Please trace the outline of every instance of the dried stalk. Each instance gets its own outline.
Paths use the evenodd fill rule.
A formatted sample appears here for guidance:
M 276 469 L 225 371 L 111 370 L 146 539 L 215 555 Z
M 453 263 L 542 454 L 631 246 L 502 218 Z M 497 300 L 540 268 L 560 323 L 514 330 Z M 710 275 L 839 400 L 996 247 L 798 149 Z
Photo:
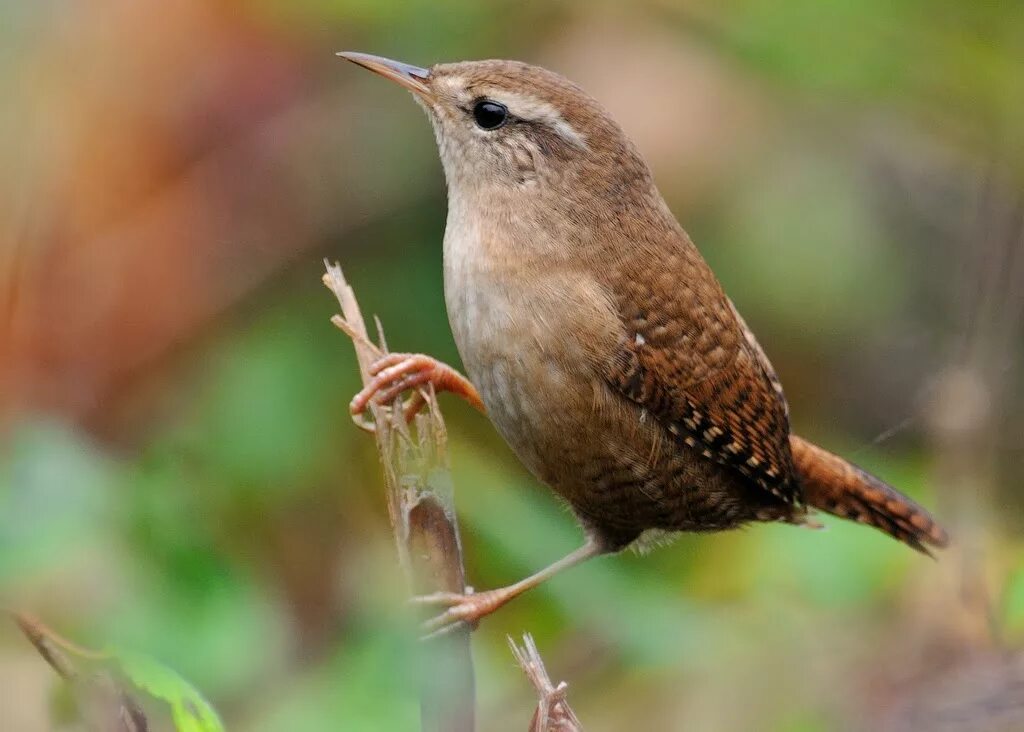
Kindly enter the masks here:
M 104 655 L 78 646 L 61 637 L 37 620 L 23 613 L 11 612 L 12 617 L 23 633 L 53 670 L 68 684 L 85 728 L 93 732 L 145 732 L 150 728 L 140 703 L 107 673 L 99 668 L 81 669 L 69 654 L 73 654 L 79 662 L 103 660 Z
M 453 487 L 448 467 L 445 427 L 432 389 L 421 389 L 411 398 L 424 400 L 426 406 L 416 417 L 413 430 L 405 423 L 401 402 L 388 406 L 370 403 L 371 424 L 357 419 L 357 424 L 374 433 L 385 480 L 388 511 L 400 562 L 413 594 L 427 594 L 440 591 L 464 592 L 465 580 L 460 539 L 453 501 Z M 460 629 L 421 645 L 419 653 L 422 729 L 429 732 L 473 732 L 475 708 L 474 678 L 468 629 Z M 378 321 L 379 347 L 370 340 L 355 296 L 338 265 L 325 262 L 324 284 L 336 295 L 343 315 L 332 317 L 332 322 L 353 340 L 363 383 L 369 381 L 368 369 L 372 363 L 387 351 Z
M 583 728 L 579 720 L 566 700 L 567 683 L 563 681 L 556 685 L 552 683 L 532 636 L 528 633 L 523 635 L 523 647 L 518 646 L 512 638 L 508 638 L 509 645 L 518 663 L 538 693 L 539 699 L 528 732 L 582 732 Z

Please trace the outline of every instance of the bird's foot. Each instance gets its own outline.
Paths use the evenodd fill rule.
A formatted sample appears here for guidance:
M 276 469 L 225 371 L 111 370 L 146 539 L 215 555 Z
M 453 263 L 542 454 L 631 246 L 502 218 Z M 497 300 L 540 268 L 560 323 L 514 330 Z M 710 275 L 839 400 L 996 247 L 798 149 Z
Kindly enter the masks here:
M 448 633 L 458 628 L 467 627 L 472 630 L 476 628 L 480 620 L 498 609 L 514 597 L 514 593 L 505 588 L 479 593 L 474 593 L 470 587 L 465 593 L 441 592 L 415 597 L 411 600 L 416 604 L 443 606 L 448 607 L 445 611 L 436 616 L 425 621 L 422 625 L 425 634 L 424 638 L 429 638 Z
M 372 402 L 383 404 L 390 403 L 404 391 L 429 384 L 438 392 L 447 391 L 461 396 L 479 409 L 483 409 L 482 401 L 474 386 L 453 368 L 426 354 L 391 353 L 371 364 L 369 374 L 372 378 L 354 397 L 349 405 L 353 416 L 362 414 Z M 422 395 L 417 392 L 403 406 L 404 418 L 410 422 L 415 415 L 427 403 Z

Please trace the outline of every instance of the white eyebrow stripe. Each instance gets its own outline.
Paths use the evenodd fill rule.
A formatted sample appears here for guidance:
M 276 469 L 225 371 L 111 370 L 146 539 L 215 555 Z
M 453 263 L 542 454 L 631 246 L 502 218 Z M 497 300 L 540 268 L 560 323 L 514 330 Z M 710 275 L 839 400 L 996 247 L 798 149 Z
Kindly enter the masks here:
M 590 150 L 585 138 L 578 130 L 568 123 L 556 108 L 550 104 L 533 96 L 503 90 L 487 97 L 506 104 L 513 114 L 526 120 L 542 122 L 553 128 L 559 135 L 583 150 Z
M 453 94 L 461 90 L 465 87 L 465 79 L 461 76 L 455 75 L 441 76 L 435 83 L 439 86 L 443 86 L 446 91 Z

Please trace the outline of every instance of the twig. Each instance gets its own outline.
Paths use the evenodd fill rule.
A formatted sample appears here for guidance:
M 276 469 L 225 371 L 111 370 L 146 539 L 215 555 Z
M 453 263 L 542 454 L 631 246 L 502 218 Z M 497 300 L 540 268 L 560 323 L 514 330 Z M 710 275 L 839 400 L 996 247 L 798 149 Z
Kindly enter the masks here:
M 427 407 L 416 416 L 413 430 L 408 429 L 400 400 L 390 407 L 371 402 L 369 409 L 373 421 L 356 423 L 374 433 L 384 475 L 389 516 L 397 546 L 399 561 L 409 582 L 411 592 L 418 595 L 442 591 L 463 593 L 465 584 L 460 537 L 454 509 L 452 483 L 448 467 L 445 427 L 432 389 L 421 389 L 411 398 L 423 400 Z M 419 656 L 421 687 L 421 717 L 423 730 L 431 732 L 470 732 L 474 729 L 475 689 L 468 627 L 421 645 Z M 377 322 L 381 347 L 370 341 L 358 303 L 339 266 L 325 261 L 326 271 L 322 281 L 336 295 L 343 315 L 332 317 L 332 322 L 353 340 L 363 383 L 369 382 L 369 366 L 386 352 L 382 330 Z
M 58 637 L 47 628 L 39 621 L 23 613 L 11 612 L 14 621 L 43 658 L 59 676 L 65 680 L 70 681 L 76 678 L 77 672 L 72 663 L 61 649 L 61 643 L 55 639 Z
M 109 655 L 81 647 L 62 637 L 36 619 L 24 613 L 11 611 L 11 616 L 24 634 L 44 659 L 64 681 L 68 683 L 84 723 L 88 729 L 97 732 L 146 732 L 149 728 L 146 717 L 139 703 L 107 673 L 99 667 L 81 669 L 81 662 L 94 662 L 106 660 Z
M 539 700 L 529 728 L 529 732 L 582 732 L 583 728 L 579 720 L 566 700 L 567 683 L 563 681 L 556 685 L 552 683 L 532 636 L 528 633 L 523 635 L 523 647 L 518 646 L 512 638 L 507 639 L 516 660 L 538 693 Z

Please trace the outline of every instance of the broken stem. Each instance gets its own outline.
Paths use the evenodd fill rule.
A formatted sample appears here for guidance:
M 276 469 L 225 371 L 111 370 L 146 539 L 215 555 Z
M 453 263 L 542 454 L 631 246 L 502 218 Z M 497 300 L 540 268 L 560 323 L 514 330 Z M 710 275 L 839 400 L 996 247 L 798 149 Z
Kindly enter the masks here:
M 400 399 L 390 406 L 372 403 L 368 406 L 372 422 L 356 420 L 358 425 L 374 434 L 385 479 L 388 511 L 401 565 L 414 594 L 428 594 L 441 591 L 462 593 L 466 590 L 460 538 L 454 509 L 452 483 L 448 468 L 445 427 L 432 388 L 422 388 L 412 398 L 424 400 L 426 408 L 417 414 L 411 431 L 405 419 Z M 422 729 L 431 732 L 473 732 L 475 712 L 475 689 L 468 627 L 420 646 Z M 336 295 L 343 314 L 332 317 L 332 322 L 353 341 L 363 383 L 370 381 L 369 367 L 386 352 L 382 330 L 377 322 L 380 346 L 371 342 L 356 298 L 338 265 L 325 262 L 324 284 Z

